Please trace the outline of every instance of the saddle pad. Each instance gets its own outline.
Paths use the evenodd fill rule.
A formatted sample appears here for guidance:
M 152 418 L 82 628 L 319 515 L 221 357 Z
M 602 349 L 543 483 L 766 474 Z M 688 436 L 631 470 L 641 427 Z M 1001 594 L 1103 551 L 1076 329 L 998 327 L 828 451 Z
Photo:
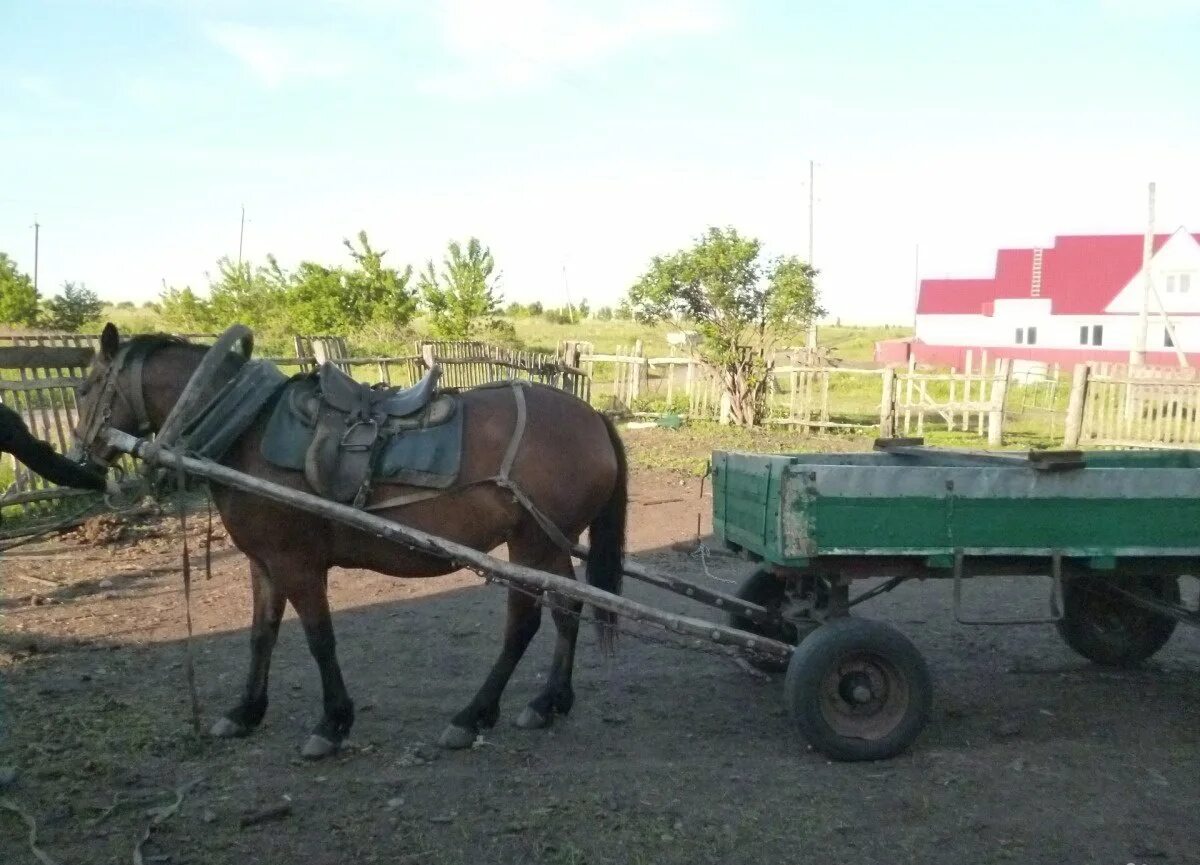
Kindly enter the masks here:
M 457 403 L 449 419 L 439 425 L 400 430 L 391 435 L 381 448 L 372 475 L 374 480 L 430 488 L 445 488 L 454 484 L 458 477 L 462 455 L 463 410 Z M 307 452 L 313 439 L 315 418 L 305 408 L 306 399 L 316 393 L 316 384 L 311 378 L 302 378 L 289 383 L 274 407 L 262 440 L 261 453 L 267 461 L 279 467 L 304 472 Z

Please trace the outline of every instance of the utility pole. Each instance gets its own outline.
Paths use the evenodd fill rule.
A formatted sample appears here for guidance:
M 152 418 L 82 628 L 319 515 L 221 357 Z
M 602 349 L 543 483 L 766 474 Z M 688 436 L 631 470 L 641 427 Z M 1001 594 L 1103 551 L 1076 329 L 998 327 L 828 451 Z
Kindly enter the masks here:
M 238 261 L 239 271 L 242 265 L 243 255 L 244 229 L 245 223 L 245 209 L 244 204 L 241 207 L 241 216 L 239 234 Z
M 814 252 L 814 213 L 815 191 L 814 187 L 815 171 L 814 161 L 809 159 L 809 181 L 808 185 L 809 191 L 808 220 L 808 263 L 810 267 L 814 266 L 813 260 Z M 818 346 L 817 323 L 815 317 L 810 321 L 807 339 L 807 346 L 809 355 L 808 363 L 815 364 L 815 354 Z
M 1155 183 L 1151 181 L 1149 185 L 1148 204 L 1148 221 L 1143 244 L 1143 285 L 1142 300 L 1137 327 L 1134 337 L 1134 344 L 1130 352 L 1129 362 L 1131 366 L 1145 364 L 1150 298 L 1153 288 L 1151 265 L 1155 227 Z
M 914 290 L 913 335 L 915 340 L 918 316 L 918 312 L 920 293 L 920 250 L 919 243 L 915 245 L 914 260 Z
M 35 221 L 33 225 L 34 233 L 34 254 L 33 277 L 33 286 L 36 294 L 38 289 L 40 244 L 40 225 L 35 214 Z
M 562 272 L 564 292 L 568 316 L 573 324 L 574 322 L 574 313 L 571 301 L 567 273 L 565 262 L 562 266 Z

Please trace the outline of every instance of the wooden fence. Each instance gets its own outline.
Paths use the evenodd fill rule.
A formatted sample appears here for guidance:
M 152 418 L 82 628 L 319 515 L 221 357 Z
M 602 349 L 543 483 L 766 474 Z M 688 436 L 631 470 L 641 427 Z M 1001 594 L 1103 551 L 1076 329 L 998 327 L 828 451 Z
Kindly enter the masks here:
M 19 413 L 34 436 L 51 444 L 56 450 L 63 452 L 70 446 L 78 418 L 75 396 L 76 389 L 82 382 L 94 351 L 85 338 L 72 335 L 66 341 L 76 341 L 80 344 L 57 345 L 18 342 L 14 337 L 4 340 L 9 344 L 0 346 L 0 403 Z M 9 454 L 5 454 L 1 464 L 11 480 L 0 495 L 0 509 L 16 505 L 24 514 L 36 516 L 50 513 L 58 502 L 88 492 L 57 487 L 27 469 Z
M 1007 361 L 969 365 L 964 371 L 935 372 L 919 370 L 911 363 L 908 369 L 833 366 L 797 352 L 783 356 L 787 362 L 774 367 L 768 386 L 766 423 L 810 430 L 880 430 L 882 435 L 922 435 L 930 423 L 951 431 L 975 432 L 998 444 L 1002 439 L 1011 369 Z M 645 357 L 640 343 L 608 354 L 582 353 L 579 361 L 592 380 L 595 406 L 635 417 L 657 417 L 671 411 L 689 419 L 727 421 L 728 411 L 720 373 L 696 357 Z
M 532 351 L 514 350 L 475 341 L 421 342 L 418 347 L 420 357 L 427 368 L 436 363 L 443 367 L 442 384 L 447 387 L 470 388 L 499 381 L 526 380 L 548 385 L 571 393 L 586 401 L 591 400 L 591 377 L 580 365 L 580 353 L 569 346 L 559 355 Z
M 1193 370 L 1168 367 L 1130 367 L 1123 365 L 1080 364 L 1075 368 L 1071 387 L 1063 445 L 1068 449 L 1082 446 L 1106 447 L 1200 448 L 1200 381 Z

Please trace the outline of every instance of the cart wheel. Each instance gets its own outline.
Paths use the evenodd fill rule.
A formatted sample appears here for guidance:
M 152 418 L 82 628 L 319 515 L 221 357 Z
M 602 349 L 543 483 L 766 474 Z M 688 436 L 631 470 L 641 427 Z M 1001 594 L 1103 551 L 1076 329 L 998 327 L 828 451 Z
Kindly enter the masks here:
M 785 581 L 768 571 L 758 570 L 747 578 L 738 589 L 736 597 L 778 612 L 786 600 Z M 754 621 L 732 612 L 729 617 L 729 626 L 795 646 L 800 639 L 797 627 L 789 622 L 773 626 Z M 777 658 L 751 654 L 747 654 L 747 661 L 757 669 L 770 673 L 784 673 L 788 667 L 788 662 Z
M 925 661 L 909 639 L 887 624 L 865 619 L 841 618 L 826 623 L 807 636 L 792 655 L 786 678 L 785 699 L 791 715 L 812 748 L 836 760 L 857 761 L 888 759 L 902 752 L 915 740 L 929 719 L 933 688 Z
M 1063 588 L 1063 617 L 1057 624 L 1058 631 L 1068 645 L 1078 653 L 1096 664 L 1123 667 L 1135 666 L 1153 655 L 1167 643 L 1177 624 L 1175 619 L 1140 607 L 1115 592 L 1106 590 L 1104 578 L 1078 577 L 1065 582 Z M 1178 577 L 1136 576 L 1121 580 L 1121 588 L 1146 595 L 1164 603 L 1179 605 L 1180 601 Z

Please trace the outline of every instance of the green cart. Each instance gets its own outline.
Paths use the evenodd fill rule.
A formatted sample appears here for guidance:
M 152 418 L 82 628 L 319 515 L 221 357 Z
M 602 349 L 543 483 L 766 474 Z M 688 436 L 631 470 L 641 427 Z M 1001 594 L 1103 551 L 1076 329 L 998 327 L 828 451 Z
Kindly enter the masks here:
M 1200 451 L 1046 452 L 1021 455 L 924 448 L 918 440 L 880 440 L 874 453 L 772 455 L 718 452 L 713 455 L 714 530 L 720 542 L 759 564 L 737 596 L 774 616 L 732 614 L 732 626 L 797 646 L 790 659 L 750 657 L 759 668 L 786 673 L 786 699 L 790 713 L 811 745 L 832 758 L 848 760 L 886 759 L 911 745 L 929 718 L 932 689 L 926 663 L 909 640 L 889 624 L 851 616 L 852 607 L 912 579 L 952 578 L 955 617 L 969 624 L 1053 623 L 1073 650 L 1101 665 L 1136 665 L 1165 645 L 1178 622 L 1200 627 L 1200 614 L 1181 605 L 1179 577 L 1200 574 Z M 1016 621 L 966 619 L 961 603 L 963 581 L 985 575 L 1047 575 L 1052 580 L 1046 617 Z M 882 578 L 865 591 L 851 593 L 853 582 Z

